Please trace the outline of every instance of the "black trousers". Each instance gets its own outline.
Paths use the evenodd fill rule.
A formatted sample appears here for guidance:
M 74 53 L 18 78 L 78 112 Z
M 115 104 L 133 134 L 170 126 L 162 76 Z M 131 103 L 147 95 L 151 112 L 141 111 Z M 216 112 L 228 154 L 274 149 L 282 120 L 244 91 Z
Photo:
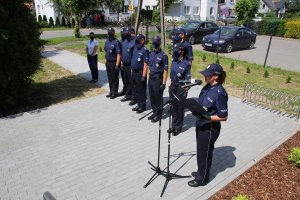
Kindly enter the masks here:
M 93 56 L 89 55 L 87 57 L 88 62 L 92 77 L 93 80 L 98 80 L 98 55 Z
M 123 92 L 125 92 L 125 85 L 124 81 L 126 74 L 123 69 L 122 67 L 120 70 L 121 77 L 123 84 L 123 90 L 122 88 Z
M 122 70 L 121 74 L 122 72 L 124 76 L 123 82 L 124 86 L 124 90 L 125 98 L 132 98 L 132 80 L 131 67 L 128 65 L 124 65 L 121 70 Z
M 181 99 L 185 99 L 187 95 L 187 93 L 182 93 L 183 89 L 178 86 L 174 84 L 171 84 L 169 91 L 170 95 L 170 98 L 172 98 L 171 105 L 172 127 L 173 128 L 180 131 L 182 129 L 184 117 L 184 107 L 182 103 L 183 102 L 178 101 L 177 98 Z M 174 95 L 177 97 L 176 99 L 174 96 Z
M 197 152 L 197 161 L 198 169 L 195 178 L 199 183 L 209 182 L 209 175 L 212 162 L 213 152 L 215 143 L 220 134 L 221 126 L 220 122 L 211 122 L 201 125 L 197 124 L 196 127 Z
M 106 61 L 106 68 L 108 79 L 110 91 L 110 95 L 111 94 L 117 95 L 118 94 L 119 82 L 119 69 L 116 69 L 116 61 L 112 62 L 108 61 Z
M 147 81 L 142 82 L 141 80 L 142 78 L 143 69 L 139 70 L 132 70 L 132 74 L 133 92 L 133 97 L 137 102 L 137 104 L 139 107 L 146 108 L 146 93 Z
M 163 92 L 160 91 L 160 87 L 162 84 L 163 80 L 163 76 L 162 74 L 160 75 L 156 75 L 152 76 L 150 75 L 148 83 L 149 97 L 150 95 L 151 108 L 154 110 L 158 108 L 163 102 L 162 103 L 162 98 Z

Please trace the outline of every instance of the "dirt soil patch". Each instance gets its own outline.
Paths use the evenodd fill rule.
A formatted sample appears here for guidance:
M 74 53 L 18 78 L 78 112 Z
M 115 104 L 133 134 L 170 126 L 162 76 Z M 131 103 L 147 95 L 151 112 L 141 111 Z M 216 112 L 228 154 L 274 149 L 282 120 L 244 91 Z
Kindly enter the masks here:
M 293 164 L 288 161 L 288 156 L 290 152 L 293 147 L 300 147 L 300 131 L 299 131 L 276 149 L 265 157 L 252 167 L 210 198 L 210 200 L 229 200 L 233 197 L 238 195 L 243 194 L 248 196 L 250 200 L 300 200 L 300 168 L 295 167 Z

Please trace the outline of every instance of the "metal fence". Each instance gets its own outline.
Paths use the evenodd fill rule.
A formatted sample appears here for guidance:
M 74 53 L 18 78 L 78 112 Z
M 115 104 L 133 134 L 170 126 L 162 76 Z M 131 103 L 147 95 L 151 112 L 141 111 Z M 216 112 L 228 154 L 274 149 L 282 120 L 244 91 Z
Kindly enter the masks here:
M 295 117 L 299 122 L 300 110 L 300 96 L 296 95 L 292 95 L 272 89 L 268 88 L 266 88 L 250 83 L 245 83 L 242 100 L 244 102 L 249 102 L 267 107 L 276 111 L 283 112 L 287 114 L 291 117 Z

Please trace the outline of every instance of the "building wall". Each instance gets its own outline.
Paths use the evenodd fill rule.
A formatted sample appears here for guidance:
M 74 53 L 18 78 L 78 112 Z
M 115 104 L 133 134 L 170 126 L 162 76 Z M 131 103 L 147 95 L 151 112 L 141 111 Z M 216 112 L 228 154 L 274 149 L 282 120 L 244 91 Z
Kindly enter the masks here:
M 52 17 L 55 22 L 56 17 L 58 16 L 57 11 L 56 13 L 52 3 L 48 3 L 48 0 L 36 0 L 34 1 L 35 3 L 36 17 L 38 21 L 38 16 L 41 15 L 43 17 L 44 14 L 47 18 L 47 19 L 49 23 L 49 18 Z
M 267 5 L 261 0 L 260 1 L 260 6 L 258 10 L 258 13 L 267 13 L 271 11 Z
M 149 7 L 149 10 L 153 10 L 153 6 L 155 8 L 157 6 L 158 2 L 157 0 L 144 0 L 143 2 L 142 9 L 143 9 L 147 10 Z

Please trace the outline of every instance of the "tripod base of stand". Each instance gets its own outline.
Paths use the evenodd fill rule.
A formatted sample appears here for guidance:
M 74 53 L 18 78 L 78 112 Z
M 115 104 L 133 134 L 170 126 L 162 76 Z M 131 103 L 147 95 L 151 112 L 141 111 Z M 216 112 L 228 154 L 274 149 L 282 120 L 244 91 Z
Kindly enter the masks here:
M 155 172 L 154 174 L 144 186 L 144 188 L 145 188 L 160 175 L 161 175 L 165 172 L 161 170 L 159 166 L 155 166 L 149 161 L 148 160 L 148 164 L 151 165 L 151 168 L 149 168 Z
M 175 173 L 166 172 L 166 174 L 164 175 L 166 178 L 164 186 L 161 193 L 160 197 L 162 197 L 165 191 L 170 180 L 174 179 L 185 178 L 191 178 L 191 176 L 185 176 L 174 174 Z

